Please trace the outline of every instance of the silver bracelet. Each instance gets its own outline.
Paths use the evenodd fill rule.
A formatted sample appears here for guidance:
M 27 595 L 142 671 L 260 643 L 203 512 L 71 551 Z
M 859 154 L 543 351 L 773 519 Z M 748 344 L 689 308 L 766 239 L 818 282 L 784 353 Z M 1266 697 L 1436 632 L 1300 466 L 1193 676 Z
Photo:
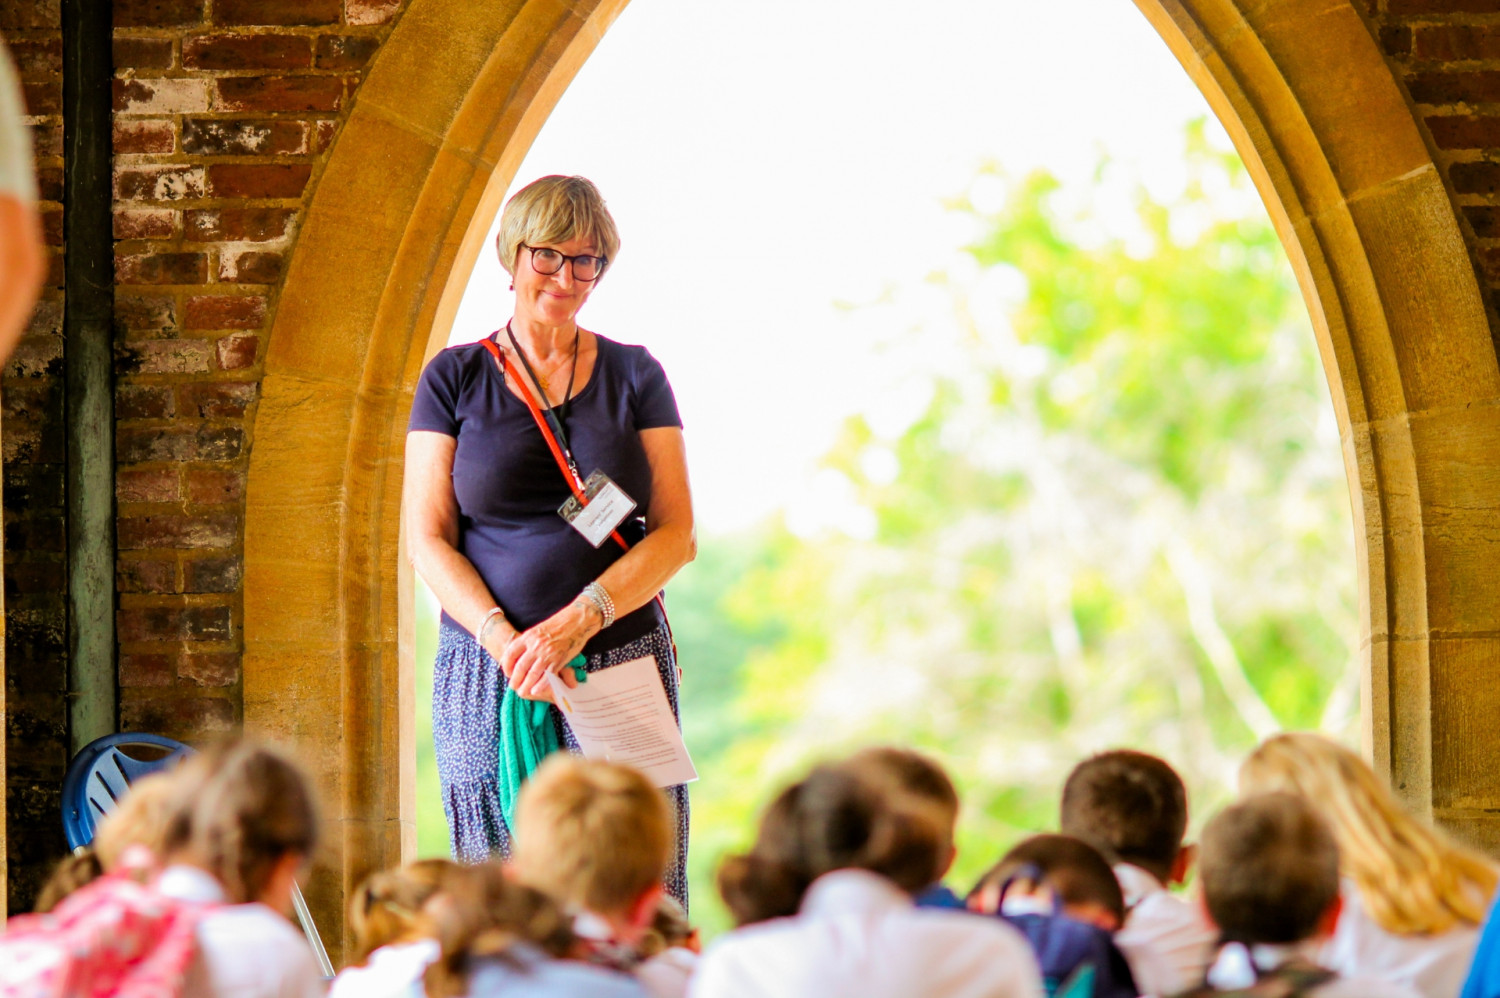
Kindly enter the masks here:
M 616 610 L 614 602 L 607 590 L 596 581 L 586 585 L 581 592 L 579 598 L 587 600 L 595 605 L 601 613 L 602 619 L 602 628 L 607 628 L 615 622 L 616 616 Z
M 482 649 L 485 636 L 491 624 L 497 616 L 503 618 L 504 614 L 502 608 L 496 606 L 488 612 L 476 634 L 476 642 Z

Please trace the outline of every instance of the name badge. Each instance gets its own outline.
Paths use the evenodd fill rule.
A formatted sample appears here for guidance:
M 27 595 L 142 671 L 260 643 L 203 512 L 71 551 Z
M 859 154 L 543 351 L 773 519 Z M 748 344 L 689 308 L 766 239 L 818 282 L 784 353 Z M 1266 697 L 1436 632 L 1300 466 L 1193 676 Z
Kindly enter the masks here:
M 580 503 L 576 497 L 570 497 L 559 509 L 558 513 L 594 547 L 598 548 L 638 505 L 626 493 L 603 472 L 596 470 L 586 480 L 584 488 L 586 503 Z

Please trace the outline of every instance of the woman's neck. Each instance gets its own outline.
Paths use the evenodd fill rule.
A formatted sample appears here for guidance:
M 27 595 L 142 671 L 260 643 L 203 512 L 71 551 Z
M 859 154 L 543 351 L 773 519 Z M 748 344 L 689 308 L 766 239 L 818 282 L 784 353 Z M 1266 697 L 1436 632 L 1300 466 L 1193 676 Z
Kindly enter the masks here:
M 518 314 L 511 319 L 508 327 L 512 335 L 531 359 L 544 364 L 557 355 L 571 353 L 578 339 L 580 331 L 576 324 L 549 325 Z

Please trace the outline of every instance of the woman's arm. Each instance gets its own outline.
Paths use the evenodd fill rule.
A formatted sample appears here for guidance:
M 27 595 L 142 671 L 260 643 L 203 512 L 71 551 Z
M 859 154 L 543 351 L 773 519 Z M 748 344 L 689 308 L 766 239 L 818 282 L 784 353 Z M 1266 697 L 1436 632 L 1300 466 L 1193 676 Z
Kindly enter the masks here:
M 403 496 L 408 542 L 414 567 L 433 591 L 443 609 L 463 627 L 476 636 L 496 601 L 471 563 L 458 550 L 458 508 L 451 477 L 457 440 L 443 432 L 413 431 L 407 434 Z M 485 648 L 499 662 L 516 632 L 503 614 L 489 624 Z
M 647 604 L 696 553 L 695 529 L 683 434 L 680 428 L 666 427 L 641 431 L 640 436 L 653 477 L 646 536 L 597 579 L 614 600 L 618 618 Z M 589 600 L 577 600 L 520 635 L 507 649 L 501 661 L 513 687 L 523 696 L 533 696 L 538 689 L 545 690 L 544 674 L 558 670 L 580 652 L 585 642 L 602 628 L 602 615 Z M 571 681 L 570 674 L 564 673 L 564 681 Z

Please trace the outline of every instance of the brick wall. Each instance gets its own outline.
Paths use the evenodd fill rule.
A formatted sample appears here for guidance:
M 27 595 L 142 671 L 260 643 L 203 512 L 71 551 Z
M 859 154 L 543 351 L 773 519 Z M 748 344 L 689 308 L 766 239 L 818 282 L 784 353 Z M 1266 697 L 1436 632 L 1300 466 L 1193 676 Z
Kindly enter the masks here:
M 187 739 L 234 727 L 240 720 L 243 503 L 256 400 L 270 322 L 305 198 L 373 55 L 391 28 L 403 0 L 114 0 L 114 166 L 117 564 L 120 725 Z M 12 910 L 26 905 L 51 858 L 61 852 L 57 788 L 67 757 L 65 690 L 64 462 L 61 317 L 62 274 L 59 254 L 48 292 L 20 349 L 4 372 L 6 654 Z M 61 254 L 61 38 L 58 0 L 0 0 L 0 28 L 20 65 L 35 133 L 48 236 Z
M 1380 43 L 1399 79 L 1403 82 L 1429 137 L 1439 165 L 1445 171 L 1487 300 L 1491 322 L 1500 344 L 1500 0 L 1365 0 Z

